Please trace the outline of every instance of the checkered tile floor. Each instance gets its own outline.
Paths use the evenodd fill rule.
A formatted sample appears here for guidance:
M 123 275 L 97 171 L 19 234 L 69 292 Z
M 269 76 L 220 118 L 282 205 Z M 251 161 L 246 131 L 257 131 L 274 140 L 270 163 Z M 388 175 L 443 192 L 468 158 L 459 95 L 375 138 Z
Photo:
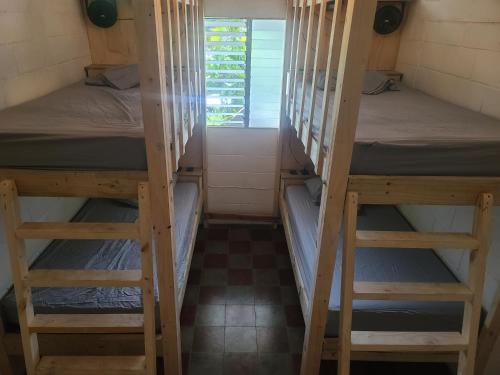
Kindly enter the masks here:
M 206 374 L 212 375 L 223 374 L 274 374 L 298 374 L 304 331 L 304 324 L 283 230 L 274 230 L 269 226 L 209 226 L 211 228 L 199 230 L 181 317 L 183 362 L 184 372 L 191 375 Z M 377 374 L 377 367 L 364 364 L 353 365 L 353 374 Z M 384 365 L 380 368 L 380 373 L 413 375 L 410 370 L 399 367 Z M 335 362 L 327 362 L 322 365 L 322 373 L 335 374 Z M 417 366 L 415 374 L 425 372 L 430 375 L 428 370 Z M 440 371 L 435 373 L 446 374 L 445 370 Z

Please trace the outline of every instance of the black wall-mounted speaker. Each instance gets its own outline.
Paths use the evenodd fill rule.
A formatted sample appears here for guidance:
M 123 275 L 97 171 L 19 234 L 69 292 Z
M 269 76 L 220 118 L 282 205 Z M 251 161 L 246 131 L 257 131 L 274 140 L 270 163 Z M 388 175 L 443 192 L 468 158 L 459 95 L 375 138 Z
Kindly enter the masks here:
M 385 35 L 390 34 L 394 32 L 399 28 L 403 21 L 403 11 L 399 7 L 392 5 L 384 5 L 379 7 L 376 13 L 374 25 L 374 29 L 378 34 Z
M 95 25 L 102 28 L 108 28 L 112 26 L 117 22 L 118 14 L 116 0 L 85 0 L 85 4 L 87 15 L 90 21 Z

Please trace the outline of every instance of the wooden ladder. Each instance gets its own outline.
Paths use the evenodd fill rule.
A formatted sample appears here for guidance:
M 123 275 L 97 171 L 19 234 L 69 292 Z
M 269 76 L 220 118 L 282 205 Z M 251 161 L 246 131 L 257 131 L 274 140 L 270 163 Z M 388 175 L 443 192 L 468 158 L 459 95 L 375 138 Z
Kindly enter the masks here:
M 135 223 L 23 223 L 21 219 L 18 194 L 15 182 L 7 179 L 0 184 L 0 193 L 10 259 L 27 375 L 87 374 L 92 372 L 105 375 L 130 374 L 156 375 L 155 309 L 153 263 L 151 244 L 150 203 L 148 183 L 140 183 L 138 188 L 139 206 L 139 220 Z M 141 270 L 30 270 L 24 244 L 26 239 L 122 239 L 139 240 L 141 244 Z M 30 289 L 34 287 L 140 287 L 143 292 L 143 314 L 35 314 Z M 144 333 L 145 356 L 45 356 L 41 358 L 37 334 L 55 334 L 77 333 L 81 334 L 100 333 Z
M 357 231 L 358 193 L 349 191 L 346 198 L 344 216 L 344 243 L 343 252 L 338 364 L 338 375 L 349 375 L 351 351 L 370 352 L 459 352 L 458 375 L 473 375 L 482 299 L 486 257 L 488 252 L 493 196 L 485 193 L 479 195 L 475 209 L 472 234 L 458 233 L 430 233 L 375 231 Z M 460 283 L 413 283 L 391 282 L 354 282 L 355 247 L 424 249 L 431 248 L 450 248 L 470 251 L 470 260 L 468 282 L 464 284 Z M 392 332 L 370 331 L 352 331 L 352 299 L 364 300 L 456 301 L 465 302 L 462 332 Z

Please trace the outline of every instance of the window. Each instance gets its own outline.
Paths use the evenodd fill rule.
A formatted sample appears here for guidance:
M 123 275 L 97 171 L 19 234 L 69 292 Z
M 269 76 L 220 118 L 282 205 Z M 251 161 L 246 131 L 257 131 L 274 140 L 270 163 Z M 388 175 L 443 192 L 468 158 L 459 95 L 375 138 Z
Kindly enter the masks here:
M 279 127 L 280 117 L 284 48 L 285 20 L 220 19 L 208 18 L 205 20 L 206 46 L 206 90 L 207 126 Z

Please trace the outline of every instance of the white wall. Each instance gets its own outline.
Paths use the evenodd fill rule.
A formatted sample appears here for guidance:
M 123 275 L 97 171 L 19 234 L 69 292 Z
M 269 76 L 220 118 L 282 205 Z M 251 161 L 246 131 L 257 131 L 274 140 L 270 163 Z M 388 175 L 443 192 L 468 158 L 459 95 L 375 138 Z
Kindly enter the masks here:
M 278 129 L 235 128 L 207 127 L 207 136 L 208 182 L 208 213 L 273 216 L 274 207 L 274 192 L 276 173 L 278 134 Z
M 43 95 L 83 78 L 84 74 L 83 67 L 90 63 L 90 54 L 84 19 L 82 15 L 79 0 L 52 0 L 48 1 L 32 0 L 0 0 L 0 109 L 18 104 Z M 71 218 L 84 203 L 84 199 L 40 198 L 22 198 L 21 203 L 23 219 L 31 221 L 44 220 L 65 221 Z M 11 282 L 9 261 L 3 228 L 3 219 L 0 215 L 0 297 L 9 287 Z M 28 241 L 28 257 L 32 261 L 46 245 L 47 241 Z

